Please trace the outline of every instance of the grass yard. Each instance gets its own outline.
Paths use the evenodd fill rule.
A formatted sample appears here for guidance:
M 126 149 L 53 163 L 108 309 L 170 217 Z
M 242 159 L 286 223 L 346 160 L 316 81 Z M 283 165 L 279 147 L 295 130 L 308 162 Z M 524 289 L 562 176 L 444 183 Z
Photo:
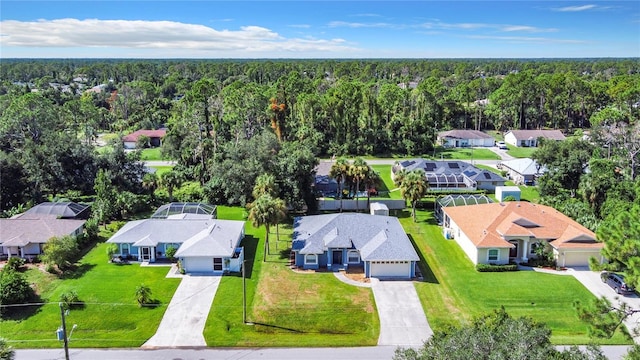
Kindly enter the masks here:
M 142 149 L 141 152 L 141 160 L 146 161 L 151 161 L 168 160 L 163 157 L 163 156 L 161 152 L 161 148 L 160 147 L 156 147 L 154 148 L 150 148 Z
M 372 168 L 379 173 L 383 183 L 379 185 L 377 189 L 379 193 L 378 198 L 402 199 L 402 197 L 399 189 L 396 187 L 391 179 L 391 165 L 371 165 Z
M 247 320 L 255 325 L 244 325 L 242 319 L 242 278 L 238 276 L 227 276 L 222 279 L 206 324 L 204 335 L 208 345 L 225 347 L 236 346 L 302 347 L 307 346 L 351 346 L 376 345 L 379 332 L 379 322 L 371 290 L 347 285 L 339 281 L 330 273 L 295 273 L 288 268 L 288 256 L 292 229 L 290 225 L 280 225 L 280 241 L 276 247 L 276 228 L 270 229 L 270 253 L 267 257 L 267 262 L 262 262 L 265 231 L 263 227 L 257 229 L 247 223 L 244 244 L 247 258 L 254 261 L 247 262 Z M 246 213 L 240 208 L 218 207 L 220 218 L 241 220 Z
M 513 316 L 526 316 L 547 324 L 552 331 L 552 342 L 556 344 L 587 344 L 592 340 L 587 336 L 586 325 L 578 320 L 572 305 L 576 299 L 584 303 L 594 298 L 592 294 L 571 276 L 543 274 L 532 271 L 524 271 L 501 273 L 479 273 L 455 241 L 445 240 L 431 213 L 426 211 L 418 211 L 418 223 L 414 223 L 407 211 L 400 220 L 405 230 L 413 240 L 422 256 L 420 266 L 426 281 L 416 283 L 416 287 L 430 324 L 435 330 L 444 330 L 449 325 L 454 325 L 471 320 L 473 317 L 488 313 L 502 306 Z M 611 339 L 602 341 L 603 344 L 631 344 L 621 335 L 617 334 Z
M 152 166 L 150 167 L 156 169 L 156 175 L 160 176 L 165 173 L 171 171 L 173 168 L 174 167 L 169 165 L 167 166 Z
M 36 268 L 27 270 L 28 281 L 38 289 L 43 305 L 25 308 L 19 313 L 15 313 L 8 319 L 0 320 L 0 334 L 9 341 L 9 345 L 19 348 L 61 348 L 61 343 L 55 339 L 55 331 L 60 325 L 60 309 L 58 305 L 60 294 L 74 289 L 85 304 L 83 308 L 71 310 L 67 318 L 68 329 L 77 324 L 69 345 L 71 347 L 139 347 L 154 334 L 172 296 L 179 283 L 179 279 L 165 279 L 168 267 L 141 267 L 137 264 L 127 265 L 115 265 L 107 262 L 105 243 L 98 245 L 81 260 L 77 271 L 63 280 Z M 135 288 L 143 283 L 152 289 L 152 298 L 159 302 L 159 306 L 152 308 L 139 308 L 135 300 Z
M 438 147 L 436 149 L 435 156 L 433 156 L 433 153 L 427 154 L 436 160 L 444 159 L 445 160 L 469 160 L 473 158 L 475 160 L 500 160 L 500 158 L 497 154 L 492 151 L 488 149 L 478 148 L 448 148 Z
M 506 153 L 516 158 L 530 158 L 533 153 L 538 148 L 534 147 L 516 147 L 510 144 L 507 144 L 507 145 L 509 149 Z

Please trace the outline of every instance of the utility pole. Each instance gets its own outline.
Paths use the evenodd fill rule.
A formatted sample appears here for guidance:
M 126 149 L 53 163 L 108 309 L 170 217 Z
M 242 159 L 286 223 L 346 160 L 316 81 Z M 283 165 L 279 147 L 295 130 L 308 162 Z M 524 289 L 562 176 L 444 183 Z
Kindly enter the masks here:
M 64 345 L 65 357 L 66 360 L 69 360 L 68 338 L 67 335 L 66 327 L 65 314 L 65 310 L 62 302 L 60 302 L 59 305 L 61 313 L 62 332 Z
M 246 283 L 245 268 L 245 264 L 246 260 L 243 259 L 242 264 L 242 269 L 243 289 L 243 324 L 247 324 L 246 317 Z

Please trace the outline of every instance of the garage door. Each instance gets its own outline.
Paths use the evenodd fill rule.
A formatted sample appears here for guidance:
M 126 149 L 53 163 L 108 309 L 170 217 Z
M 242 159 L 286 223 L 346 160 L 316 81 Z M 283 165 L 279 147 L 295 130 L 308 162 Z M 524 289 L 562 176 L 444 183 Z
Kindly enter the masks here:
M 589 258 L 593 256 L 599 259 L 601 255 L 600 255 L 599 251 L 591 252 L 570 252 L 566 251 L 564 254 L 564 264 L 561 266 L 572 267 L 578 267 L 576 266 L 583 267 L 589 265 Z M 560 263 L 562 263 L 562 259 L 560 259 Z
M 212 258 L 197 257 L 184 258 L 184 265 L 186 272 L 192 273 L 201 272 L 213 272 L 213 262 Z
M 409 261 L 370 261 L 370 277 L 393 278 L 410 278 L 411 264 Z

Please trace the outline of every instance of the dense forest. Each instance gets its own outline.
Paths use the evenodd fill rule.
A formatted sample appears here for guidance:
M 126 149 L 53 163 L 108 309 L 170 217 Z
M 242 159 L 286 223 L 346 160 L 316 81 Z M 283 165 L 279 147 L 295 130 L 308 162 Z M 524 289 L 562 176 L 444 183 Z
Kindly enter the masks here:
M 170 193 L 185 183 L 192 185 L 186 197 L 218 203 L 245 204 L 251 201 L 251 190 L 258 175 L 274 174 L 282 198 L 295 209 L 312 204 L 312 171 L 319 156 L 348 155 L 422 155 L 434 148 L 436 132 L 456 128 L 505 131 L 509 129 L 558 128 L 569 134 L 589 130 L 592 141 L 539 153 L 538 159 L 549 166 L 573 165 L 542 181 L 541 191 L 545 200 L 558 205 L 594 229 L 605 216 L 606 191 L 588 192 L 581 178 L 592 159 L 606 162 L 590 164 L 592 169 L 618 169 L 616 178 L 607 177 L 611 187 L 590 172 L 588 180 L 606 190 L 620 185 L 620 179 L 636 180 L 639 168 L 638 131 L 640 112 L 640 62 L 636 59 L 507 60 L 493 59 L 445 60 L 163 60 L 4 60 L 0 70 L 0 210 L 4 211 L 48 198 L 94 195 L 97 170 L 106 171 L 113 186 L 130 212 L 152 200 L 156 189 L 163 186 Z M 95 152 L 95 143 L 101 133 L 121 135 L 139 129 L 167 127 L 162 150 L 166 157 L 178 160 L 172 175 L 163 180 L 144 173 L 137 152 L 125 153 L 121 144 L 113 143 L 113 151 Z M 564 199 L 578 199 L 579 206 Z

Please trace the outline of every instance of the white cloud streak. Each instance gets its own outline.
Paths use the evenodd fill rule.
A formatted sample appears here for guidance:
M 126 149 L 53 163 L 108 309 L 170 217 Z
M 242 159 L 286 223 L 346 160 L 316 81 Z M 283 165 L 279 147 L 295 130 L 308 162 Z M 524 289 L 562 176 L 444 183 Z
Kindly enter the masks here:
M 535 43 L 546 44 L 550 43 L 573 44 L 582 44 L 587 43 L 586 41 L 570 39 L 559 39 L 544 37 L 530 37 L 508 36 L 495 36 L 473 35 L 468 36 L 468 38 L 472 39 L 495 40 L 504 41 L 512 43 Z
M 592 10 L 597 8 L 597 6 L 592 4 L 586 4 L 588 5 L 570 6 L 553 9 L 556 11 L 565 12 L 578 12 L 583 11 Z
M 316 39 L 286 38 L 267 28 L 256 26 L 244 26 L 237 30 L 217 30 L 203 25 L 166 21 L 72 19 L 68 19 L 42 20 L 26 22 L 11 20 L 0 21 L 0 43 L 3 47 L 98 48 L 161 49 L 180 49 L 196 51 L 226 51 L 247 53 L 274 52 L 284 51 L 289 52 L 341 52 L 358 51 L 343 39 Z
M 559 30 L 553 28 L 541 28 L 532 26 L 524 25 L 494 24 L 484 23 L 447 23 L 438 21 L 419 23 L 421 24 L 396 24 L 380 22 L 375 23 L 336 21 L 332 21 L 326 25 L 332 28 L 344 27 L 357 29 L 358 28 L 377 28 L 400 29 L 419 29 L 442 30 L 462 30 L 467 31 L 483 29 L 505 32 L 521 32 L 534 33 L 555 32 Z

